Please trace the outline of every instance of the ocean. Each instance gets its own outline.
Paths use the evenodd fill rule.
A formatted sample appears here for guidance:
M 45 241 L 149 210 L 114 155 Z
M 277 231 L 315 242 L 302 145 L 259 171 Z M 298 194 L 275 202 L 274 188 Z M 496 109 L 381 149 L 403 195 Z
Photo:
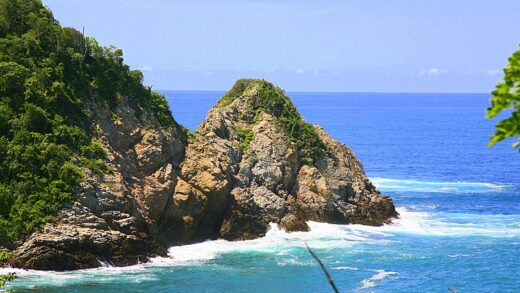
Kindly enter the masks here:
M 458 292 L 520 292 L 520 153 L 512 148 L 510 140 L 489 148 L 486 144 L 496 122 L 484 119 L 485 110 L 489 103 L 490 94 L 326 93 L 289 92 L 289 96 L 307 121 L 323 126 L 333 137 L 350 146 L 363 163 L 366 173 L 382 193 L 391 195 L 401 216 L 395 223 L 381 227 L 354 225 L 338 225 L 310 222 L 311 232 L 285 233 L 273 225 L 264 238 L 244 242 L 210 241 L 192 245 L 173 247 L 169 250 L 170 258 L 155 258 L 149 263 L 121 268 L 106 266 L 100 268 L 70 272 L 45 272 L 4 269 L 0 272 L 17 271 L 18 279 L 6 288 L 18 291 L 71 292 L 332 292 L 324 275 L 305 247 L 305 240 L 326 265 L 341 292 L 449 292 L 448 285 Z M 194 130 L 223 92 L 165 91 L 176 121 L 190 129 Z

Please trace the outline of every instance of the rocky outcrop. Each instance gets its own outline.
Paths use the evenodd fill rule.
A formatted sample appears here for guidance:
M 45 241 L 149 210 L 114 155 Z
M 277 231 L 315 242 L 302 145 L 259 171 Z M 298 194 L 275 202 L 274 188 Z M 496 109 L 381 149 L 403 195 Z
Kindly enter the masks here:
M 122 99 L 114 114 L 92 102 L 90 111 L 97 116 L 100 141 L 108 152 L 107 163 L 113 172 L 105 175 L 89 174 L 77 190 L 77 202 L 63 209 L 59 218 L 32 236 L 13 253 L 12 264 L 19 267 L 41 269 L 65 270 L 99 266 L 102 261 L 124 266 L 145 260 L 151 255 L 162 255 L 168 246 L 219 238 L 234 240 L 252 239 L 265 235 L 270 223 L 276 223 L 288 231 L 308 231 L 307 221 L 380 225 L 388 222 L 397 215 L 391 199 L 381 195 L 365 175 L 361 163 L 348 147 L 331 138 L 322 128 L 305 123 L 280 89 L 263 80 L 240 80 L 209 112 L 205 120 L 186 142 L 186 132 L 176 124 L 168 128 L 160 127 L 155 118 L 147 113 L 138 116 Z
M 150 255 L 165 254 L 164 246 L 159 242 L 159 226 L 161 221 L 170 221 L 163 214 L 175 187 L 180 164 L 184 157 L 184 151 L 187 137 L 183 128 L 174 123 L 169 127 L 161 127 L 155 118 L 146 112 L 138 115 L 121 96 L 119 104 L 113 112 L 95 103 L 93 99 L 89 106 L 90 110 L 95 116 L 98 139 L 108 153 L 105 164 L 110 168 L 109 174 L 95 174 L 86 170 L 85 179 L 77 189 L 77 200 L 70 206 L 64 208 L 56 220 L 48 224 L 40 231 L 36 232 L 22 245 L 12 255 L 12 265 L 19 267 L 52 270 L 66 270 L 95 267 L 104 262 L 120 265 L 128 265 L 146 261 Z
M 310 164 L 302 147 L 306 142 L 300 142 L 285 131 L 283 125 L 285 111 L 278 107 L 294 107 L 288 98 L 270 84 L 260 80 L 240 80 L 234 88 L 236 97 L 225 97 L 211 109 L 188 146 L 185 160 L 182 165 L 173 197 L 174 202 L 167 214 L 173 219 L 168 228 L 170 244 L 179 244 L 211 238 L 221 237 L 230 240 L 251 239 L 265 235 L 270 223 L 274 222 L 289 231 L 300 231 L 309 229 L 305 222 L 309 220 L 334 223 L 355 223 L 373 225 L 382 225 L 397 215 L 391 199 L 380 194 L 365 175 L 361 163 L 348 147 L 331 138 L 324 130 L 317 126 L 308 130 L 318 136 L 324 146 L 318 149 Z M 265 91 L 277 96 L 281 103 L 270 105 L 273 96 L 265 95 Z M 293 120 L 302 118 L 298 115 Z

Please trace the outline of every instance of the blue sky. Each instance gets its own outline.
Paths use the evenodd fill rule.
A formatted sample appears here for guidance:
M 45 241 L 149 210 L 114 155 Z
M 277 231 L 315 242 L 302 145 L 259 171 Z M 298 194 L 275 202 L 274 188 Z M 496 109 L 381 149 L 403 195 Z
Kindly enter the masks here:
M 180 1 L 154 0 L 43 0 L 62 24 L 80 29 L 84 26 L 86 34 L 96 37 L 102 45 L 114 45 L 123 49 L 127 63 L 145 73 L 145 82 L 155 89 L 198 90 L 226 90 L 240 77 L 261 77 L 276 83 L 290 91 L 433 92 L 488 92 L 493 89 L 509 56 L 520 47 L 520 1 L 516 0 L 434 0 L 355 0 L 328 1 L 294 0 L 224 0 L 218 1 L 202 0 Z

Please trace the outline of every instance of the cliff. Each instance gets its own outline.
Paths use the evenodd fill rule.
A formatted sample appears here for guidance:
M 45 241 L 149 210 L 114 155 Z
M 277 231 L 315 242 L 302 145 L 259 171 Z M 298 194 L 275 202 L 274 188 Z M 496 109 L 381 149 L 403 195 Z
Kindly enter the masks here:
M 111 171 L 107 174 L 99 175 L 88 171 L 81 183 L 75 190 L 75 201 L 71 204 L 67 204 L 51 222 L 46 224 L 41 230 L 32 234 L 12 255 L 12 265 L 19 267 L 52 270 L 66 270 L 96 267 L 100 266 L 100 261 L 122 266 L 146 261 L 150 255 L 165 255 L 165 248 L 158 240 L 160 235 L 159 224 L 170 220 L 164 213 L 176 184 L 179 166 L 183 159 L 186 140 L 186 131 L 176 124 L 168 127 L 161 126 L 153 115 L 147 112 L 138 115 L 122 96 L 119 103 L 112 111 L 93 102 L 89 104 L 90 111 L 95 115 L 94 120 L 99 133 L 95 138 L 107 152 L 105 163 Z

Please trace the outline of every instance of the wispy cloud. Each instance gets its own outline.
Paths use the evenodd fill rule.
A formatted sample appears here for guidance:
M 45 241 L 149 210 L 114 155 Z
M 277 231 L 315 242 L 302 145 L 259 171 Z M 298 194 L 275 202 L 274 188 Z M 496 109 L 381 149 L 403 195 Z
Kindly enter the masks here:
M 492 76 L 496 76 L 500 74 L 501 72 L 501 70 L 499 69 L 489 69 L 491 70 L 487 70 L 485 73 L 488 75 Z
M 154 69 L 150 66 L 147 65 L 140 68 L 140 70 L 144 72 L 149 72 L 153 70 Z
M 472 70 L 468 70 L 464 72 L 463 71 L 460 75 L 474 76 L 477 75 L 487 75 L 493 77 L 495 77 L 501 74 L 502 74 L 503 71 L 502 70 L 498 68 L 493 68 L 495 69 L 486 69 Z
M 300 75 L 305 73 L 305 70 L 304 70 L 300 68 L 300 69 L 295 70 L 295 74 Z
M 419 77 L 431 77 L 445 74 L 448 71 L 445 69 L 431 68 L 429 69 L 425 69 L 420 71 L 418 74 Z

